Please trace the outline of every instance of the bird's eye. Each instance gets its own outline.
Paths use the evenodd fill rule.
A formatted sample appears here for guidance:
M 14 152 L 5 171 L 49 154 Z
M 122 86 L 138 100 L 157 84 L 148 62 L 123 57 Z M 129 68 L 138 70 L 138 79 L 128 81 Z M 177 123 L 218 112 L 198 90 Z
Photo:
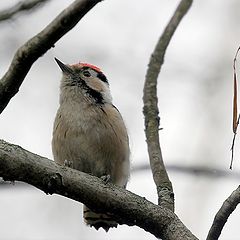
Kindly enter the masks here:
M 91 75 L 89 71 L 85 70 L 85 72 L 84 70 L 82 74 L 86 77 L 90 77 Z

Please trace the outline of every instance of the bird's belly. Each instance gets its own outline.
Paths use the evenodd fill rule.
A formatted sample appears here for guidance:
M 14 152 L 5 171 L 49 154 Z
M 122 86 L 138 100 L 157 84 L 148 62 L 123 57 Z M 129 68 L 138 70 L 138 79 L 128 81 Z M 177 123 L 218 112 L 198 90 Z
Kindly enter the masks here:
M 55 160 L 56 158 L 60 164 L 64 164 L 64 162 L 70 163 L 70 167 L 71 166 L 75 169 L 100 177 L 104 175 L 110 175 L 113 182 L 117 183 L 117 176 L 116 172 L 122 168 L 122 164 L 124 164 L 124 161 L 128 161 L 128 156 L 125 156 L 125 153 L 128 152 L 125 148 L 129 146 L 123 142 L 119 142 L 115 133 L 110 131 L 105 132 L 101 129 L 99 127 L 95 127 L 84 131 L 75 131 L 72 129 L 70 129 L 66 132 L 63 135 L 59 136 L 58 143 L 61 142 L 60 146 L 64 146 L 57 149 Z
M 105 113 L 101 110 L 95 111 L 91 111 L 91 114 L 85 114 L 84 107 L 73 109 L 70 111 L 64 111 L 61 108 L 61 114 L 58 114 L 54 125 L 54 131 L 52 145 L 54 160 L 59 163 L 70 162 L 70 166 L 76 169 L 99 177 L 105 175 L 110 175 L 112 182 L 121 186 L 125 186 L 127 182 L 129 174 L 129 151 L 128 138 L 124 124 L 119 117 L 118 111 L 109 106 L 111 111 L 105 108 Z

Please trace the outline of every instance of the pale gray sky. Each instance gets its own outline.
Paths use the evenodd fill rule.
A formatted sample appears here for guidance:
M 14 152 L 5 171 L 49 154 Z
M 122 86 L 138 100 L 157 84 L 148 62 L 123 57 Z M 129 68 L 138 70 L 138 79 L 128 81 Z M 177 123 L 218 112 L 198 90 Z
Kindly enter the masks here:
M 77 26 L 60 40 L 57 44 L 34 64 L 21 87 L 19 92 L 11 101 L 0 117 L 0 138 L 19 145 L 33 152 L 52 159 L 51 146 L 52 125 L 58 105 L 59 84 L 61 73 L 54 60 L 54 56 L 66 63 L 74 63 L 80 61 L 88 62 L 100 67 L 109 79 L 114 102 L 122 114 L 128 128 L 131 141 L 132 166 L 148 161 L 145 141 L 142 111 L 142 91 L 146 70 L 150 55 L 161 33 L 176 7 L 179 1 L 149 0 L 110 0 L 105 0 L 99 4 L 83 18 Z M 166 163 L 217 167 L 227 170 L 229 166 L 231 139 L 232 61 L 236 50 L 240 43 L 239 14 L 240 4 L 238 0 L 213 1 L 195 1 L 192 7 L 181 23 L 174 36 L 166 53 L 165 62 L 160 75 L 158 88 L 161 125 L 164 129 L 160 132 L 163 155 Z M 148 240 L 155 239 L 152 235 L 136 227 L 121 226 L 106 234 L 102 231 L 98 232 L 83 225 L 82 217 L 82 205 L 71 200 L 58 196 L 47 196 L 36 189 L 11 187 L 0 189 L 0 240 L 38 240 L 117 239 L 135 239 Z M 215 214 L 224 200 L 237 186 L 239 182 L 223 178 L 217 179 L 169 172 L 173 184 L 176 197 L 176 212 L 184 223 L 201 239 L 205 238 Z M 67 0 L 58 1 L 52 0 L 40 9 L 29 14 L 23 14 L 10 21 L 0 24 L 0 71 L 1 77 L 7 69 L 16 49 L 45 26 L 62 10 L 72 2 Z M 155 202 L 157 198 L 150 171 L 132 174 L 128 189 Z M 237 240 L 240 213 L 237 208 L 224 229 L 221 239 Z M 236 157 L 233 171 L 240 171 L 239 150 L 239 139 L 236 143 Z M 0 9 L 12 4 L 17 1 L 1 0 Z

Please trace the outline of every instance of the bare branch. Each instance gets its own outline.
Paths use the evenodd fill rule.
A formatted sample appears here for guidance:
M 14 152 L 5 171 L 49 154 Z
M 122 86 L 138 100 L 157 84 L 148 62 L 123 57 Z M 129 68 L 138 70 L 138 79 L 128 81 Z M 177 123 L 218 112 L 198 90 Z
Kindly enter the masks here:
M 5 74 L 0 81 L 0 113 L 2 112 L 9 102 L 12 97 L 17 93 L 26 75 L 30 69 L 33 63 L 56 43 L 59 39 L 76 25 L 81 18 L 101 0 L 77 0 L 58 15 L 48 26 L 18 49 L 7 72 Z
M 166 167 L 167 171 L 174 172 L 182 174 L 188 174 L 193 175 L 199 177 L 205 177 L 214 179 L 219 178 L 223 178 L 240 179 L 240 174 L 237 172 L 233 172 L 216 168 L 212 168 L 204 166 L 186 166 L 171 164 L 173 165 L 166 164 Z M 150 168 L 149 164 L 143 164 L 141 165 L 133 166 L 131 169 L 131 173 L 134 174 L 138 173 L 142 171 L 146 171 L 150 170 Z M 10 184 L 4 181 L 0 178 L 0 187 L 4 187 L 8 188 Z M 21 182 L 14 182 L 14 185 L 18 187 L 26 187 L 26 184 L 25 184 Z
M 173 16 L 166 27 L 157 44 L 151 57 L 148 67 L 144 88 L 144 97 L 143 95 L 144 106 L 143 110 L 145 118 L 145 132 L 147 140 L 148 150 L 150 161 L 152 171 L 154 180 L 157 187 L 158 197 L 158 201 L 161 205 L 163 201 L 165 206 L 170 209 L 174 210 L 174 198 L 172 186 L 165 168 L 162 156 L 159 140 L 159 123 L 160 119 L 158 115 L 159 111 L 158 109 L 157 88 L 157 80 L 162 64 L 163 66 L 165 52 L 170 41 L 175 31 L 184 15 L 186 14 L 192 3 L 192 0 L 182 0 L 178 6 Z
M 7 20 L 11 18 L 18 13 L 24 11 L 32 10 L 37 7 L 49 0 L 26 0 L 24 1 L 19 1 L 18 3 L 11 7 L 4 10 L 0 11 L 0 22 Z
M 166 239 L 193 240 L 197 239 L 183 224 L 173 212 L 160 206 L 156 205 L 141 197 L 122 188 L 109 183 L 107 184 L 98 178 L 76 170 L 59 165 L 52 161 L 27 151 L 18 146 L 10 144 L 0 139 L 0 175 L 5 180 L 16 181 L 22 181 L 32 185 L 47 193 L 51 194 L 55 193 L 83 203 L 90 207 L 91 209 L 99 211 L 105 211 L 114 214 L 117 220 L 120 224 L 126 224 L 130 226 L 136 225 L 155 235 L 156 237 Z
M 240 202 L 240 186 L 238 186 L 238 188 L 232 192 L 232 193 L 224 202 L 222 206 L 217 213 L 215 217 L 212 225 L 208 234 L 207 239 L 208 240 L 217 240 L 219 237 L 221 233 L 223 228 L 227 221 L 230 215 L 235 209 Z
M 240 174 L 237 172 L 232 172 L 228 170 L 228 171 L 217 168 L 213 168 L 202 166 L 188 166 L 176 165 L 172 164 L 172 165 L 167 164 L 166 167 L 167 171 L 174 172 L 182 174 L 188 174 L 193 175 L 199 177 L 206 177 L 214 179 L 219 178 L 223 178 L 240 179 Z M 150 168 L 149 164 L 143 164 L 141 165 L 133 166 L 131 169 L 131 173 L 134 174 L 138 173 L 142 171 L 146 171 L 150 170 Z M 8 188 L 9 187 L 9 183 L 5 182 L 0 176 L 0 188 L 4 187 Z M 14 186 L 19 187 L 26 187 L 27 185 L 21 182 L 14 182 Z

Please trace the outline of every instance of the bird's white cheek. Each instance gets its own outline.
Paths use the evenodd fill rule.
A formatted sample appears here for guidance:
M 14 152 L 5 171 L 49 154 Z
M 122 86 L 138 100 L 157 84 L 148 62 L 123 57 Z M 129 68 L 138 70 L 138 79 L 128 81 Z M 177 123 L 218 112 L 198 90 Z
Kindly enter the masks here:
M 107 87 L 104 92 L 102 94 L 105 101 L 105 102 L 110 103 L 112 102 L 112 97 L 110 93 L 110 91 Z

